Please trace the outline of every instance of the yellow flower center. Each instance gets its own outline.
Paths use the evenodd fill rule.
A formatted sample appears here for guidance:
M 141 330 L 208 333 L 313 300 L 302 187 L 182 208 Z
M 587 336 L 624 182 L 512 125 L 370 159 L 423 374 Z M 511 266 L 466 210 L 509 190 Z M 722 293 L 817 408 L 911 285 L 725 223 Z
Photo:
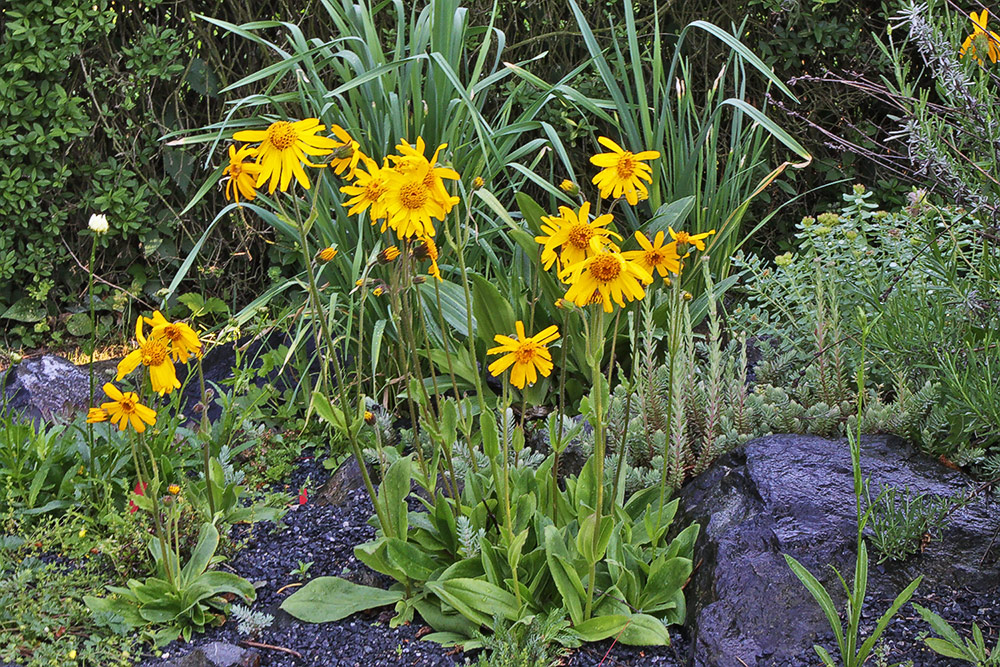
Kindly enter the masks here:
M 594 230 L 589 224 L 583 223 L 578 223 L 571 228 L 568 235 L 569 242 L 574 246 L 581 249 L 586 249 L 589 245 L 590 241 L 595 234 Z
M 685 231 L 681 231 L 676 233 L 675 240 L 678 245 L 686 244 L 690 243 L 690 235 Z
M 372 202 L 378 201 L 382 196 L 386 189 L 385 184 L 380 179 L 371 179 L 365 187 L 364 198 Z
M 636 161 L 631 151 L 626 151 L 619 156 L 616 168 L 618 177 L 624 180 L 630 179 L 636 170 Z
M 620 262 L 616 257 L 609 255 L 599 255 L 592 260 L 589 268 L 590 272 L 593 277 L 600 282 L 611 282 L 619 278 L 622 272 L 622 267 Z
M 149 340 L 141 347 L 142 363 L 147 366 L 157 366 L 163 363 L 167 356 L 167 349 L 165 345 L 158 340 Z
M 526 364 L 532 362 L 536 356 L 537 352 L 536 351 L 537 344 L 533 341 L 526 341 L 521 343 L 519 349 L 514 353 L 518 364 Z
M 122 398 L 118 401 L 121 411 L 126 414 L 131 414 L 135 412 L 136 404 L 136 398 L 133 392 L 129 392 L 124 394 Z
M 428 198 L 428 190 L 426 185 L 422 182 L 411 182 L 404 185 L 400 188 L 399 200 L 404 207 L 413 210 L 417 210 L 423 208 Z
M 177 342 L 182 340 L 182 333 L 179 327 L 173 324 L 165 326 L 162 330 L 163 335 L 172 342 Z
M 297 132 L 288 121 L 279 121 L 272 124 L 268 129 L 265 141 L 272 145 L 280 151 L 286 150 L 292 147 L 298 139 Z
M 664 261 L 665 257 L 663 254 L 656 250 L 647 251 L 645 258 L 648 263 L 653 266 L 657 266 Z

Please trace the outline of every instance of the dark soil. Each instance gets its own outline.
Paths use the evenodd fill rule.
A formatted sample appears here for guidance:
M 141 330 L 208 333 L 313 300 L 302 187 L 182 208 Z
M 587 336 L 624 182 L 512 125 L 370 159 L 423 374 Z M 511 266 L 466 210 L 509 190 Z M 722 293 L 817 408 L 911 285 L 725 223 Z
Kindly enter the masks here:
M 302 623 L 279 610 L 281 602 L 297 588 L 285 588 L 298 581 L 290 572 L 301 562 L 312 562 L 307 577 L 341 576 L 362 584 L 388 587 L 393 580 L 370 570 L 354 558 L 353 547 L 374 537 L 374 530 L 367 522 L 374 512 L 365 491 L 352 492 L 349 502 L 342 506 L 319 506 L 311 501 L 288 511 L 280 528 L 270 523 L 236 527 L 233 537 L 247 543 L 225 566 L 255 584 L 259 596 L 250 608 L 272 614 L 276 620 L 253 641 L 294 651 L 303 657 L 275 649 L 261 649 L 262 664 L 277 667 L 328 666 L 339 665 L 365 667 L 416 665 L 431 667 L 474 664 L 479 657 L 418 639 L 431 630 L 419 621 L 394 629 L 387 624 L 394 614 L 390 607 L 361 613 L 338 622 L 319 624 Z M 687 644 L 679 633 L 673 632 L 674 646 L 639 649 L 603 642 L 574 650 L 566 661 L 567 667 L 654 665 L 672 666 L 684 664 Z M 143 667 L 166 666 L 198 646 L 219 642 L 241 645 L 248 638 L 237 633 L 237 622 L 232 618 L 223 625 L 193 639 L 192 643 L 174 642 L 163 649 L 163 656 L 142 661 Z M 295 493 L 308 477 L 311 490 L 319 488 L 330 474 L 313 459 L 303 460 L 289 482 L 288 489 Z

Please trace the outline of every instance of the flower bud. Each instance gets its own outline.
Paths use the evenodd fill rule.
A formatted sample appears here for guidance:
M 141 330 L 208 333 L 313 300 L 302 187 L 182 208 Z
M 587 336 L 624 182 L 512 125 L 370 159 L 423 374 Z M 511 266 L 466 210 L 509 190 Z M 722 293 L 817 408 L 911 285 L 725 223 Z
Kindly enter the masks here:
M 106 233 L 109 228 L 109 224 L 105 215 L 101 214 L 93 214 L 90 218 L 88 224 L 89 229 L 96 234 L 100 235 Z
M 565 192 L 571 196 L 575 196 L 579 194 L 579 187 L 574 183 L 567 179 L 562 181 L 559 187 Z
M 379 263 L 383 264 L 387 264 L 399 257 L 400 251 L 397 246 L 392 245 L 382 250 L 377 257 Z
M 473 189 L 479 189 L 485 186 L 485 182 L 483 178 L 477 175 L 472 181 L 472 185 Z
M 318 252 L 317 258 L 322 262 L 327 262 L 332 261 L 337 254 L 338 250 L 332 247 L 327 247 Z

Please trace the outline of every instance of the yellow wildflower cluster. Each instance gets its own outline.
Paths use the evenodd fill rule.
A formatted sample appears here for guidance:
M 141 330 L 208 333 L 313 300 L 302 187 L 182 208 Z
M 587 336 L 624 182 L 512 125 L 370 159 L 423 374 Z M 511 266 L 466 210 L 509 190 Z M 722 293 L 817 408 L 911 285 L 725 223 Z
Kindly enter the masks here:
M 687 256 L 689 245 L 704 251 L 704 240 L 715 231 L 694 235 L 669 229 L 672 242 L 664 244 L 666 234 L 659 230 L 651 240 L 640 230 L 634 234 L 641 249 L 622 252 L 615 241 L 623 238 L 608 227 L 614 220 L 611 214 L 601 215 L 592 220 L 590 214 L 591 202 L 583 202 L 578 211 L 560 206 L 560 216 L 543 217 L 542 234 L 534 238 L 542 247 L 541 260 L 546 271 L 556 265 L 560 279 L 569 285 L 564 298 L 580 307 L 600 302 L 606 312 L 612 312 L 614 303 L 624 308 L 626 302 L 644 298 L 646 286 L 652 283 L 654 272 L 669 282 L 668 273 L 680 274 L 682 258 Z M 622 197 L 632 205 L 649 196 L 644 181 L 651 182 L 651 168 L 645 161 L 659 158 L 657 151 L 629 152 L 606 137 L 599 137 L 599 143 L 612 151 L 592 156 L 591 162 L 602 169 L 591 181 L 599 187 L 601 198 Z M 568 192 L 578 191 L 572 183 L 564 181 L 562 188 Z
M 151 318 L 138 317 L 136 323 L 136 338 L 139 346 L 118 363 L 116 380 L 120 381 L 141 365 L 147 368 L 152 390 L 161 395 L 170 393 L 181 386 L 174 366 L 174 362 L 187 363 L 192 357 L 199 358 L 202 353 L 202 344 L 196 333 L 188 324 L 168 321 L 160 311 L 155 311 Z M 155 423 L 156 414 L 154 410 L 141 404 L 138 393 L 121 391 L 111 383 L 106 383 L 103 388 L 110 401 L 88 411 L 87 423 L 105 422 L 109 420 L 123 431 L 129 424 L 141 434 L 147 426 Z M 147 326 L 151 328 L 147 337 L 145 330 Z

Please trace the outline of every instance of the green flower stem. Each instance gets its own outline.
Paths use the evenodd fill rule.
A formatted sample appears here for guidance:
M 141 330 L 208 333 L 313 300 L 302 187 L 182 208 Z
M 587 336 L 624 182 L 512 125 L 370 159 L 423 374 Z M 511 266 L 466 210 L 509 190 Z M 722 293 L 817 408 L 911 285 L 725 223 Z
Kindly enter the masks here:
M 669 394 L 667 404 L 667 426 L 668 432 L 664 446 L 659 499 L 659 505 L 657 513 L 657 532 L 662 523 L 662 513 L 666 498 L 666 489 L 669 461 L 669 449 L 673 432 L 674 410 L 678 397 L 674 395 L 676 375 L 681 342 L 683 317 L 681 311 L 682 306 L 681 295 L 681 279 L 678 275 L 672 282 L 672 289 L 670 295 L 669 338 L 668 344 Z
M 198 354 L 197 359 L 197 365 L 202 407 L 200 433 L 202 441 L 203 464 L 210 515 L 214 521 L 215 513 L 215 508 L 210 471 L 210 459 L 211 433 L 208 412 L 207 394 L 203 370 L 202 355 Z
M 175 585 L 173 571 L 167 554 L 165 537 L 159 514 L 159 506 L 156 496 L 158 489 L 158 483 L 154 484 L 157 469 L 151 451 L 144 441 L 143 435 L 135 432 L 129 439 L 134 464 L 140 488 L 150 499 L 153 505 L 152 513 L 155 533 L 160 547 L 161 557 L 168 581 L 172 587 Z M 137 451 L 137 440 L 149 455 L 150 463 L 154 472 L 154 477 L 150 478 L 142 463 Z
M 637 361 L 638 333 L 639 326 L 638 319 L 638 311 L 633 319 L 630 340 L 630 345 L 632 362 L 631 373 L 625 406 L 623 431 L 620 440 L 617 465 L 615 473 L 613 491 L 613 502 L 620 505 L 624 503 L 624 487 L 622 480 L 625 460 L 627 455 L 627 445 L 629 426 L 631 418 L 631 404 L 636 382 L 638 365 Z M 647 293 L 643 301 L 644 309 L 652 301 L 652 297 Z M 609 368 L 608 374 L 609 388 L 610 386 L 612 368 Z M 617 316 L 615 330 L 617 334 Z
M 563 425 L 565 410 L 565 387 L 568 345 L 565 338 L 568 332 L 569 313 L 564 310 L 562 328 L 564 338 L 560 345 L 560 371 L 558 393 L 558 443 L 562 448 Z M 554 455 L 551 480 L 552 484 L 552 520 L 558 525 L 557 509 L 558 483 L 558 476 L 560 452 L 555 450 L 554 443 L 550 443 L 554 451 Z
M 606 430 L 603 397 L 601 363 L 603 358 L 604 310 L 595 306 L 592 312 L 596 313 L 594 325 L 587 330 L 588 348 L 588 355 L 590 359 L 594 391 L 593 413 L 595 418 L 594 429 L 594 478 L 596 487 L 595 520 L 593 535 L 593 550 L 595 555 L 600 541 L 603 507 L 605 449 L 606 445 Z M 585 620 L 591 618 L 594 593 L 596 586 L 596 562 L 590 562 L 589 567 L 589 574 L 586 606 L 584 616 Z
M 409 278 L 409 241 L 404 243 L 400 258 L 400 270 L 395 272 L 390 300 L 391 310 L 390 314 L 396 334 L 400 339 L 400 344 L 395 346 L 399 368 L 404 377 L 413 377 L 414 372 L 410 365 L 412 361 L 401 341 L 406 337 L 405 331 L 409 328 L 404 326 L 404 320 L 408 315 L 410 309 L 404 306 L 400 295 L 407 294 L 412 282 Z M 419 425 L 417 417 L 418 412 L 407 386 L 406 399 L 408 412 L 414 420 L 413 425 L 413 433 L 414 449 L 417 455 L 418 464 L 425 479 L 430 478 L 422 450 L 419 445 Z
M 88 287 L 87 292 L 90 309 L 91 335 L 90 339 L 89 360 L 88 366 L 89 370 L 89 383 L 88 408 L 92 409 L 94 405 L 94 397 L 96 389 L 96 384 L 94 366 L 94 359 L 96 351 L 96 341 L 97 329 L 95 320 L 96 312 L 93 290 L 94 280 L 94 265 L 96 260 L 97 234 L 93 232 L 90 259 L 88 266 Z M 87 423 L 88 453 L 88 462 L 92 479 L 96 479 L 96 472 L 94 466 L 94 433 L 93 424 Z
M 296 225 L 308 281 L 308 289 L 313 305 L 314 317 L 319 320 L 323 341 L 333 365 L 337 381 L 337 388 L 342 411 L 346 423 L 352 413 L 345 387 L 345 379 L 328 326 L 315 278 L 304 225 L 296 216 Z M 349 424 L 345 424 L 350 445 L 358 465 L 366 490 L 369 495 L 381 526 L 388 526 L 385 515 L 377 501 L 377 496 L 365 463 L 356 432 Z M 326 362 L 321 356 L 321 382 L 325 378 Z M 319 181 L 321 177 L 317 177 L 316 192 L 320 190 Z M 324 383 L 324 393 L 329 394 Z
M 472 428 L 471 417 L 466 415 L 464 410 L 459 409 L 459 417 L 468 450 L 470 466 L 474 465 L 476 459 L 472 441 Z M 457 380 L 452 359 L 452 354 L 449 337 L 445 333 L 443 337 L 446 362 L 450 378 L 457 397 Z M 435 280 L 434 284 L 439 326 L 443 333 L 448 330 L 444 319 L 439 282 Z M 483 498 L 475 475 L 471 474 L 467 476 L 466 484 L 470 484 L 477 505 Z

